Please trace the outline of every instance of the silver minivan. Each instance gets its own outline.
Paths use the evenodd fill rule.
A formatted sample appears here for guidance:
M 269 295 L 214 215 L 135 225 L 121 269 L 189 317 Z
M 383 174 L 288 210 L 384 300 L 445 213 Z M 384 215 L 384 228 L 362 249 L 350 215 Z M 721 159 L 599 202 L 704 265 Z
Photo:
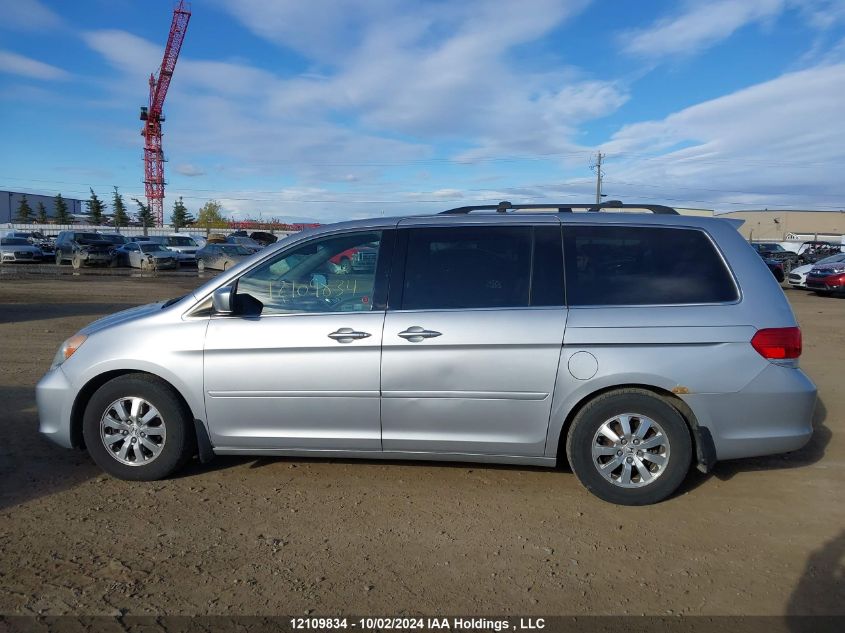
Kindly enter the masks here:
M 785 452 L 801 448 L 811 436 L 816 387 L 798 367 L 802 338 L 787 300 L 763 262 L 727 219 L 682 216 L 666 206 L 611 203 L 600 205 L 496 205 L 458 208 L 436 215 L 364 220 L 325 226 L 291 236 L 243 261 L 182 298 L 130 309 L 96 321 L 65 341 L 36 390 L 41 432 L 63 447 L 84 447 L 104 470 L 123 479 L 148 480 L 166 477 L 195 456 L 204 462 L 216 455 L 312 456 L 489 462 L 550 466 L 568 463 L 584 486 L 604 500 L 631 506 L 656 502 L 675 492 L 693 465 L 706 472 L 715 461 Z M 359 251 L 374 258 L 373 267 L 351 270 L 339 263 Z

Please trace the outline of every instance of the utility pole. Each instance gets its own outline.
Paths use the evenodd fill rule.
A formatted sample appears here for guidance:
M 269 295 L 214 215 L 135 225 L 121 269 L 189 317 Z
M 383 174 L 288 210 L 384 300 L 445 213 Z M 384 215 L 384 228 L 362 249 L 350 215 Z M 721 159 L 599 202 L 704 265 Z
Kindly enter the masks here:
M 595 165 L 594 164 L 596 175 L 596 203 L 597 205 L 601 203 L 602 193 L 602 180 L 603 176 L 602 169 L 602 160 L 604 156 L 600 150 L 597 154 L 597 159 Z

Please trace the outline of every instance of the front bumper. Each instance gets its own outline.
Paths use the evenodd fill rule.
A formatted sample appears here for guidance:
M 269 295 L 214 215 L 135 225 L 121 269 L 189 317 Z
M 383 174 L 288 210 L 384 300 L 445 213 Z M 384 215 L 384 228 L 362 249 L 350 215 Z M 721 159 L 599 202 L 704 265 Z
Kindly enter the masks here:
M 2 261 L 4 262 L 11 263 L 40 262 L 42 258 L 41 255 L 35 254 L 26 254 L 22 255 L 12 252 L 7 252 L 2 254 Z
M 79 256 L 82 262 L 86 264 L 110 264 L 113 258 L 111 254 L 96 252 L 83 252 L 79 252 Z
M 807 282 L 807 287 L 813 290 L 818 290 L 828 292 L 842 293 L 845 292 L 845 286 L 838 280 L 822 277 L 808 277 Z
M 71 432 L 71 411 L 75 393 L 72 389 L 71 385 L 60 366 L 47 372 L 38 383 L 36 387 L 36 398 L 39 420 L 39 432 L 58 445 L 71 449 L 74 445 Z
M 717 459 L 722 460 L 784 453 L 800 449 L 809 441 L 813 431 L 812 423 L 817 397 L 817 389 L 810 379 L 799 369 L 771 364 L 741 391 L 734 393 L 708 394 L 692 394 L 683 396 L 696 415 L 699 425 L 708 429 L 712 437 Z

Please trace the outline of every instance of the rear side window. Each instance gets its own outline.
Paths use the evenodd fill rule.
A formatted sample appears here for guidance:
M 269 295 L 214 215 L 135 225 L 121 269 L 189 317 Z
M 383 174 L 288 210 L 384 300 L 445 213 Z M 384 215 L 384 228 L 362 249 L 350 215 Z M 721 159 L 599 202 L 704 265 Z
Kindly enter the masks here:
M 571 226 L 564 227 L 564 242 L 567 300 L 569 305 L 649 305 L 717 303 L 734 301 L 739 297 L 732 276 L 706 233 L 695 229 L 618 226 Z
M 408 229 L 407 234 L 407 250 L 401 306 L 405 310 L 427 309 L 512 308 L 534 306 L 554 306 L 563 304 L 562 262 L 560 225 L 539 227 L 523 226 L 478 226 Z

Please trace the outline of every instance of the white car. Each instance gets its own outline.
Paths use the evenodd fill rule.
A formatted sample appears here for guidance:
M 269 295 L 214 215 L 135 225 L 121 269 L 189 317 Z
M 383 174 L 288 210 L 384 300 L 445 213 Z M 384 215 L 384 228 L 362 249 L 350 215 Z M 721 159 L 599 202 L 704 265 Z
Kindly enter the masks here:
M 819 264 L 845 262 L 845 253 L 838 253 L 811 264 L 808 264 L 793 268 L 787 277 L 787 281 L 790 286 L 796 288 L 807 288 L 807 275 L 813 267 Z

